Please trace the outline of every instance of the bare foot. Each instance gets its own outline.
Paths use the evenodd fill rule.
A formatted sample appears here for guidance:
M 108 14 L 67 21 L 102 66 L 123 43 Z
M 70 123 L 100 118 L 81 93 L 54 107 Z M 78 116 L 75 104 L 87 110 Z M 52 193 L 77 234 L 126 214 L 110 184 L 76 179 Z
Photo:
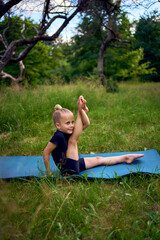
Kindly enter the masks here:
M 87 101 L 85 100 L 83 96 L 81 96 L 82 98 L 81 99 L 84 105 L 83 106 L 83 110 L 87 113 L 89 111 L 87 106 L 86 105 Z
M 125 163 L 131 164 L 136 158 L 140 158 L 144 156 L 144 154 L 129 154 L 125 156 L 125 158 L 124 162 L 127 162 Z
M 80 96 L 77 103 L 79 111 L 80 110 L 81 111 L 84 107 L 86 103 L 86 100 L 84 100 L 83 96 Z

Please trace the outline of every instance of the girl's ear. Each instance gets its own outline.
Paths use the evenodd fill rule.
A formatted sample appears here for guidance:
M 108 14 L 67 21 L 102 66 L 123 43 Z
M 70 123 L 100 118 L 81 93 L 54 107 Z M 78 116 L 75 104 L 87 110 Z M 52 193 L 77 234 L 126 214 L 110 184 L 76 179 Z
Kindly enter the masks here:
M 57 121 L 56 126 L 56 127 L 59 131 L 60 125 Z

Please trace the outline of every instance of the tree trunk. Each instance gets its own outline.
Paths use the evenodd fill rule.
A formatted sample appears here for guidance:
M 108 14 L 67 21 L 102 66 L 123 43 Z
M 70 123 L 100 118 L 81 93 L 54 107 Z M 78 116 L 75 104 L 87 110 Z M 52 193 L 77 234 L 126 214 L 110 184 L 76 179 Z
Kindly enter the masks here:
M 108 25 L 107 27 L 108 31 L 105 39 L 102 43 L 99 51 L 98 66 L 98 71 L 102 85 L 107 87 L 107 90 L 109 86 L 107 86 L 107 80 L 104 73 L 104 54 L 106 50 L 110 43 L 111 42 L 115 40 L 115 35 L 112 29 L 112 22 L 111 15 L 112 14 L 108 13 Z
M 98 71 L 102 85 L 105 86 L 106 84 L 107 79 L 106 78 L 104 74 L 104 68 L 103 70 L 104 66 L 104 58 L 105 46 L 103 42 L 100 48 L 99 54 L 98 65 Z

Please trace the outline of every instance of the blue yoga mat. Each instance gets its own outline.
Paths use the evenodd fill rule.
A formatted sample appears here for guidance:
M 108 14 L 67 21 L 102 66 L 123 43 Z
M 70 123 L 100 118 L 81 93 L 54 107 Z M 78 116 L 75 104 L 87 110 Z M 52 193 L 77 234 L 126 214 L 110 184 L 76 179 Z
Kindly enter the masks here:
M 117 156 L 125 154 L 136 153 L 143 153 L 144 157 L 136 159 L 132 164 L 123 163 L 110 166 L 100 166 L 96 167 L 80 172 L 79 176 L 86 176 L 89 178 L 101 178 L 110 179 L 131 174 L 132 173 L 138 173 L 140 172 L 145 173 L 160 174 L 160 156 L 157 151 L 158 150 L 150 149 L 152 150 L 133 152 L 122 152 L 112 153 L 90 154 L 80 154 L 79 157 L 84 157 L 101 156 L 106 157 L 113 156 Z M 29 177 L 31 176 L 40 177 L 46 174 L 46 172 L 42 156 L 10 156 L 8 157 L 0 157 L 0 178 L 4 179 L 22 177 Z M 60 175 L 59 171 L 51 157 L 50 158 L 50 165 L 54 176 L 56 177 Z

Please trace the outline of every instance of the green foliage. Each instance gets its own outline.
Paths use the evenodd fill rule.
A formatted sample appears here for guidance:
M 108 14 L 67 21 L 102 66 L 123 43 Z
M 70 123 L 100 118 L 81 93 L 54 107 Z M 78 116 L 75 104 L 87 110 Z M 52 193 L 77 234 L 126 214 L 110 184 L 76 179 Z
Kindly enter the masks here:
M 30 52 L 27 56 L 24 61 L 24 64 L 26 68 L 26 76 L 27 83 L 28 83 L 34 86 L 38 84 L 41 84 L 47 81 L 49 83 L 51 80 L 51 70 L 55 68 L 57 64 L 56 61 L 56 57 L 53 61 L 52 52 L 52 47 L 48 46 L 41 42 L 38 42 L 36 45 Z
M 63 59 L 62 59 L 59 66 L 56 70 L 55 72 L 54 70 L 54 74 L 56 74 L 58 78 L 57 81 L 59 83 L 71 83 L 69 82 L 74 81 L 72 75 L 72 67 L 65 58 Z
M 160 37 L 159 39 L 160 33 L 160 14 L 155 11 L 149 15 L 141 17 L 136 27 L 135 38 L 136 40 L 134 45 L 135 49 L 140 48 L 140 47 L 144 49 L 144 58 L 142 61 L 143 63 L 150 62 L 149 67 L 154 69 L 155 67 L 156 71 L 154 74 L 148 76 L 148 80 L 160 81 Z
M 120 39 L 124 40 L 128 40 L 128 42 L 127 46 L 129 46 L 133 43 L 134 37 L 133 39 L 132 29 L 134 24 L 135 24 L 134 22 L 130 22 L 129 18 L 127 16 L 127 12 L 123 12 L 121 13 L 117 16 L 118 26 L 117 28 Z
M 141 62 L 143 59 L 143 49 L 140 48 L 140 49 L 133 51 L 129 51 L 125 54 L 121 55 L 118 56 L 118 58 L 114 58 L 110 64 L 110 68 L 112 69 L 111 74 L 113 74 L 114 78 L 120 81 L 132 80 L 138 80 L 142 75 L 144 79 L 145 74 L 146 75 L 155 73 L 155 68 L 149 68 L 149 62 L 141 63 Z
M 70 46 L 66 46 L 66 48 L 64 48 L 64 53 L 66 57 L 68 62 L 71 66 L 72 67 L 71 72 L 71 77 L 72 79 L 76 77 L 84 75 L 85 76 L 89 76 L 90 74 L 94 74 L 94 71 L 97 66 L 98 55 L 99 49 L 101 42 L 101 36 L 99 23 L 96 18 L 96 20 L 91 21 L 90 17 L 84 16 L 82 22 L 78 25 L 77 29 L 78 31 L 78 35 L 75 35 Z M 68 51 L 66 49 L 67 47 Z

